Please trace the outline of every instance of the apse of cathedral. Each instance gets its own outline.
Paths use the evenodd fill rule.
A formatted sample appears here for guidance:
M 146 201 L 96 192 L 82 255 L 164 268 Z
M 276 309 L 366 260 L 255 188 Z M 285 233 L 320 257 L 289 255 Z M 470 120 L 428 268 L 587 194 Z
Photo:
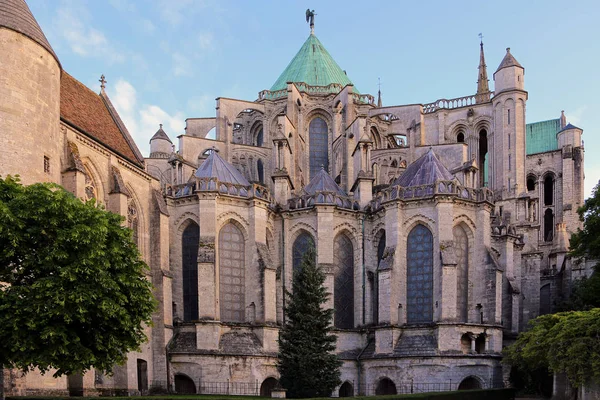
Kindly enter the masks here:
M 572 280 L 586 274 L 585 266 L 567 256 L 569 237 L 580 225 L 576 210 L 583 202 L 583 130 L 567 123 L 566 116 L 538 123 L 526 120 L 525 70 L 509 49 L 492 75 L 494 89 L 490 88 L 483 43 L 473 52 L 475 65 L 479 49 L 478 87 L 464 89 L 468 96 L 412 105 L 384 105 L 380 92 L 376 97 L 359 91 L 312 30 L 295 56 L 269 89 L 261 90 L 256 99 L 216 99 L 216 116 L 186 118 L 185 132 L 166 132 L 161 126 L 150 139 L 150 157 L 143 157 L 105 91 L 106 81 L 102 76 L 99 93 L 68 74 L 23 0 L 0 0 L 0 94 L 0 176 L 19 174 L 24 183 L 57 182 L 82 199 L 94 199 L 112 212 L 124 215 L 147 265 L 159 305 L 147 333 L 150 340 L 111 376 L 93 370 L 84 375 L 55 378 L 51 374 L 4 372 L 7 394 L 127 394 L 172 391 L 187 393 L 269 394 L 277 382 L 278 331 L 285 320 L 285 297 L 308 246 L 316 247 L 316 263 L 325 273 L 338 356 L 343 362 L 340 385 L 333 396 L 504 386 L 508 374 L 500 353 L 533 318 L 552 311 L 556 303 L 568 293 Z

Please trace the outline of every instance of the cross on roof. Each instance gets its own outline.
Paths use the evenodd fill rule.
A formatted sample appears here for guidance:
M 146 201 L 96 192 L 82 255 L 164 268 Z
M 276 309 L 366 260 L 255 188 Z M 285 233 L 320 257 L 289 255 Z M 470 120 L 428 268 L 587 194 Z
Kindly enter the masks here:
M 482 43 L 483 35 L 482 33 L 479 33 L 478 36 L 480 38 L 480 42 Z
M 100 80 L 98 81 L 101 82 L 101 89 L 105 89 L 105 87 L 107 80 L 106 82 L 105 77 L 102 73 Z

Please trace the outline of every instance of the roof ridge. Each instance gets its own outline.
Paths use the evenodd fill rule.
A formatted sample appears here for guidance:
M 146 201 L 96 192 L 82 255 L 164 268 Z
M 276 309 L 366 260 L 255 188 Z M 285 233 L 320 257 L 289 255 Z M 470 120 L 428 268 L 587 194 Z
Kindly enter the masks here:
M 139 162 L 143 165 L 144 163 L 144 158 L 136 144 L 133 138 L 129 132 L 121 118 L 116 109 L 110 100 L 107 93 L 102 89 L 99 95 L 109 112 L 109 113 L 117 125 L 117 126 L 123 135 L 127 143 L 131 149 L 133 153 Z

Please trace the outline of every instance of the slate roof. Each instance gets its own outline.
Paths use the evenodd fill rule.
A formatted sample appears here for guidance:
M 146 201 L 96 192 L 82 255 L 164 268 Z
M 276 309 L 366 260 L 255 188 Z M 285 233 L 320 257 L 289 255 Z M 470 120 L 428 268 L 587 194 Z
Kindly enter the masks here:
M 560 118 L 555 119 L 526 124 L 526 155 L 541 153 L 551 151 L 558 150 L 558 145 L 557 134 L 561 129 L 561 123 Z
M 0 27 L 4 27 L 20 33 L 30 38 L 39 44 L 52 54 L 60 66 L 60 62 L 58 58 L 24 0 L 0 0 Z
M 217 151 L 213 150 L 204 162 L 199 167 L 195 174 L 196 178 L 216 178 L 219 182 L 228 183 L 246 186 L 250 186 L 250 184 L 242 174 L 232 165 L 219 156 Z
M 331 192 L 341 196 L 347 196 L 347 194 L 343 191 L 326 171 L 322 168 L 311 180 L 308 185 L 304 187 L 304 191 L 311 195 L 313 195 L 319 192 Z
M 504 68 L 509 67 L 515 66 L 518 67 L 523 68 L 521 64 L 518 62 L 510 52 L 510 48 L 505 49 L 507 52 L 496 71 L 496 72 Z
M 116 152 L 136 165 L 142 168 L 141 154 L 112 106 L 107 98 L 95 93 L 63 70 L 61 78 L 61 93 L 60 110 L 61 118 L 78 129 L 91 136 L 107 147 Z
M 172 142 L 168 136 L 162 128 L 162 124 L 160 124 L 160 127 L 150 140 L 150 142 L 153 140 L 158 139 L 162 139 L 168 141 L 169 143 L 173 143 Z
M 287 82 L 294 82 L 305 83 L 312 86 L 326 86 L 333 83 L 339 84 L 343 87 L 352 83 L 348 77 L 331 56 L 316 36 L 311 34 L 291 61 L 273 85 L 270 90 L 275 91 L 287 88 Z M 354 92 L 359 93 L 355 88 Z
M 397 178 L 392 184 L 392 186 L 411 187 L 425 185 L 430 185 L 440 180 L 450 181 L 455 179 L 453 176 L 437 157 L 430 147 L 429 151 L 414 162 L 408 166 L 404 173 Z
M 568 123 L 564 128 L 559 131 L 560 132 L 565 131 L 563 130 L 574 129 L 583 130 L 580 128 L 575 126 L 570 123 Z

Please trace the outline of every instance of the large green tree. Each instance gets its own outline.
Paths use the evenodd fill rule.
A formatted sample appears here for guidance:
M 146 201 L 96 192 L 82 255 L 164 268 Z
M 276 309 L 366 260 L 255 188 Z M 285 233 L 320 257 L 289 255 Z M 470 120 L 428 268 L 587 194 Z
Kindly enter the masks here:
M 600 307 L 586 311 L 575 311 L 544 315 L 531 321 L 529 329 L 519 335 L 515 343 L 504 350 L 505 361 L 523 371 L 533 371 L 547 368 L 550 372 L 565 373 L 573 386 L 578 387 L 590 380 L 600 381 Z
M 596 185 L 592 195 L 577 211 L 584 226 L 571 236 L 570 245 L 570 255 L 574 258 L 574 262 L 579 262 L 583 259 L 596 260 L 595 271 L 591 277 L 575 282 L 570 297 L 557 308 L 566 312 L 541 316 L 531 321 L 528 331 L 520 333 L 515 343 L 504 350 L 506 356 L 505 361 L 523 371 L 542 371 L 546 369 L 555 373 L 566 373 L 571 384 L 577 387 L 591 380 L 600 381 L 600 307 L 600 278 L 598 261 L 600 258 L 600 186 Z
M 85 372 L 92 367 L 109 373 L 114 365 L 125 362 L 127 353 L 138 348 L 146 340 L 145 325 L 150 323 L 155 304 L 149 281 L 145 275 L 148 267 L 141 259 L 130 230 L 122 226 L 123 217 L 103 210 L 92 202 L 83 203 L 58 185 L 45 183 L 22 186 L 17 179 L 9 177 L 0 181 L 0 366 L 27 371 L 35 367 L 44 372 L 54 368 L 55 376 Z
M 280 373 L 280 383 L 287 391 L 287 396 L 291 398 L 324 397 L 329 397 L 336 386 L 340 384 L 340 370 L 341 362 L 334 353 L 336 340 L 336 336 L 331 333 L 333 310 L 322 308 L 329 295 L 324 287 L 325 273 L 315 264 L 316 257 L 314 247 L 310 245 L 308 251 L 304 254 L 300 269 L 294 273 L 293 286 L 293 291 L 285 294 L 289 300 L 285 310 L 286 322 L 280 333 L 279 342 L 279 360 L 278 369 Z

